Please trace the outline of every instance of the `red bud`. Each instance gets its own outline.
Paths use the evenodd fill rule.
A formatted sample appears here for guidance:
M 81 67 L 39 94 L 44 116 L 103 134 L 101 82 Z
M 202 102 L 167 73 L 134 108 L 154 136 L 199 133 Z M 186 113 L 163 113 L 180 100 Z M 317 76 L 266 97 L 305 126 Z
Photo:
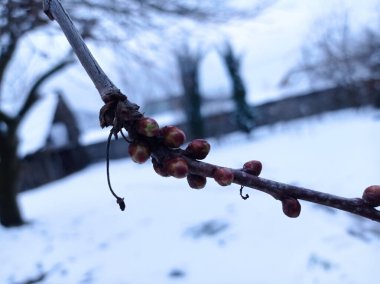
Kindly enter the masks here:
M 213 176 L 216 182 L 221 185 L 224 186 L 230 185 L 232 182 L 234 178 L 233 172 L 230 169 L 226 168 L 217 168 L 214 173 Z
M 243 171 L 244 171 L 250 174 L 257 176 L 259 176 L 262 170 L 262 163 L 259 161 L 255 160 L 251 160 L 251 161 L 246 162 L 243 167 Z
M 168 177 L 169 175 L 163 166 L 160 164 L 154 159 L 152 159 L 153 167 L 156 173 L 159 175 L 164 177 Z
M 153 119 L 148 117 L 145 117 L 137 121 L 137 132 L 142 135 L 149 137 L 153 137 L 158 135 L 159 131 L 159 126 L 157 122 Z
M 129 154 L 134 162 L 141 164 L 145 162 L 149 159 L 150 155 L 150 151 L 148 147 L 146 145 L 142 144 L 135 143 L 131 143 L 129 146 L 128 150 Z
M 301 206 L 298 200 L 294 198 L 286 198 L 281 201 L 282 203 L 282 207 L 283 213 L 287 216 L 291 218 L 295 218 L 299 216 L 301 211 Z
M 196 139 L 192 141 L 191 141 L 187 147 L 186 150 L 186 155 L 187 153 L 189 157 L 200 160 L 205 158 L 208 154 L 210 150 L 210 145 L 206 140 L 202 139 Z
M 375 207 L 380 206 L 380 186 L 378 185 L 373 185 L 366 188 L 363 193 L 362 199 L 371 206 Z
M 196 189 L 201 189 L 205 187 L 207 181 L 205 177 L 198 175 L 190 174 L 187 176 L 187 180 L 190 187 Z
M 175 158 L 170 159 L 166 161 L 165 162 L 165 169 L 169 175 L 178 178 L 183 178 L 187 176 L 188 172 L 188 166 L 186 162 L 183 158 L 177 157 Z
M 161 129 L 161 133 L 163 136 L 165 145 L 172 148 L 177 148 L 181 146 L 184 142 L 186 139 L 185 133 L 180 129 L 178 127 L 172 126 L 167 126 Z

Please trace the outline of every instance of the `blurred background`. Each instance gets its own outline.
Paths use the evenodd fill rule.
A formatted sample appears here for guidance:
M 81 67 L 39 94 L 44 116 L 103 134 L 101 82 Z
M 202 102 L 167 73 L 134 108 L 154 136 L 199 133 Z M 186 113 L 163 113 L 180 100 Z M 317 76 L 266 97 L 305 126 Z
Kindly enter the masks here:
M 99 128 L 98 113 L 103 103 L 89 78 L 73 53 L 57 23 L 48 20 L 38 0 L 0 0 L 0 262 L 0 283 L 349 283 L 371 283 L 377 279 L 380 244 L 380 227 L 377 223 L 304 202 L 300 218 L 293 220 L 284 217 L 279 203 L 258 192 L 250 191 L 251 199 L 241 200 L 237 187 L 220 188 L 212 181 L 201 191 L 189 190 L 186 181 L 159 177 L 152 170 L 151 164 L 135 165 L 128 158 L 126 142 L 114 140 L 111 147 L 111 175 L 116 188 L 126 195 L 127 213 L 119 213 L 106 189 L 105 153 L 108 130 Z M 188 138 L 208 138 L 213 147 L 207 162 L 238 168 L 247 160 L 257 159 L 263 162 L 263 177 L 348 197 L 359 197 L 367 186 L 380 183 L 380 151 L 377 144 L 380 139 L 380 2 L 376 0 L 357 1 L 351 0 L 314 1 L 286 0 L 193 1 L 169 0 L 162 1 L 140 0 L 61 0 L 103 70 L 131 101 L 140 105 L 143 113 L 156 119 L 160 125 L 177 125 L 186 131 Z

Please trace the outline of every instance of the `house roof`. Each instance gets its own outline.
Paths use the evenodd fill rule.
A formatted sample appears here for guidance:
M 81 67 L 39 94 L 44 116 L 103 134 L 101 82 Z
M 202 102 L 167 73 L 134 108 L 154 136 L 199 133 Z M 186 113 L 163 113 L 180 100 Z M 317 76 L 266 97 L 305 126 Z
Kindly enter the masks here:
M 58 102 L 58 98 L 57 94 L 49 94 L 47 95 L 43 95 L 28 112 L 22 122 L 18 130 L 18 134 L 20 142 L 18 153 L 19 157 L 23 157 L 28 154 L 32 153 L 40 149 L 45 146 L 46 140 L 50 132 L 50 128 L 52 124 L 54 117 L 55 112 Z

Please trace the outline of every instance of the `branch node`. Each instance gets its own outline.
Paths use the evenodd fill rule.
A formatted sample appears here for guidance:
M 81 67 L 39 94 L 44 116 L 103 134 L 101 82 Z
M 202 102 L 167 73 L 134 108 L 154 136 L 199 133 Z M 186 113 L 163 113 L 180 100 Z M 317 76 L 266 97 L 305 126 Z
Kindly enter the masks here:
M 43 0 L 43 10 L 46 15 L 47 15 L 50 20 L 54 21 L 55 19 L 52 13 L 51 12 L 50 8 L 51 2 L 51 0 Z

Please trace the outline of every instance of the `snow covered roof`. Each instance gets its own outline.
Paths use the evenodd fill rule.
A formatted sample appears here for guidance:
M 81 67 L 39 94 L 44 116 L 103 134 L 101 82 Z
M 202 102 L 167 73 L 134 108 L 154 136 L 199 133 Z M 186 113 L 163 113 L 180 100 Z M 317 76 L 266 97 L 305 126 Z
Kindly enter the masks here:
M 18 130 L 18 134 L 20 141 L 20 145 L 18 151 L 19 158 L 31 153 L 37 151 L 45 145 L 54 117 L 55 112 L 58 102 L 58 98 L 57 94 L 48 94 L 41 97 L 29 111 L 26 115 L 21 124 Z

